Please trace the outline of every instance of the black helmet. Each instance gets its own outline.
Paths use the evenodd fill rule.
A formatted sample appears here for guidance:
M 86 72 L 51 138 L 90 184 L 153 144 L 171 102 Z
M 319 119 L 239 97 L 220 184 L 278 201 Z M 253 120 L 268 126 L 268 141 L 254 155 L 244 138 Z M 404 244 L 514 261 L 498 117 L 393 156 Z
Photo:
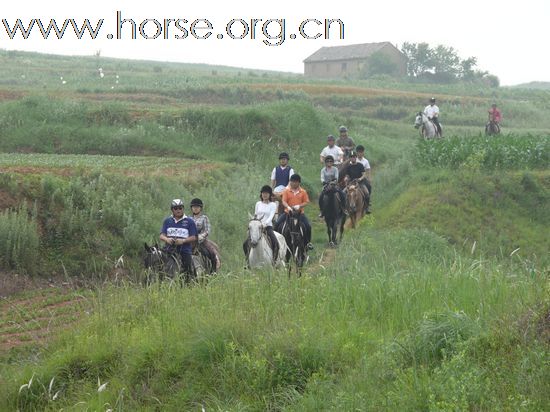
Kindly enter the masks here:
M 333 135 L 329 135 L 327 138 L 327 140 L 335 140 L 335 137 Z
M 348 156 L 353 157 L 357 157 L 357 152 L 352 150 L 351 152 L 350 150 L 350 155 Z
M 191 200 L 190 204 L 191 208 L 193 206 L 198 206 L 202 207 L 204 206 L 202 200 L 198 198 L 195 198 Z
M 334 161 L 334 157 L 331 155 L 327 155 L 324 160 L 325 162 L 325 163 L 329 161 L 335 162 Z
M 289 156 L 288 153 L 284 152 L 283 152 L 279 154 L 279 159 L 287 158 L 285 159 L 289 160 Z
M 430 99 L 430 103 L 435 103 L 436 101 L 435 97 L 433 97 Z
M 182 207 L 184 206 L 183 201 L 182 199 L 173 199 L 171 202 L 171 208 L 177 207 L 181 206 Z
M 269 193 L 271 197 L 272 193 L 273 195 L 272 189 L 269 185 L 265 185 L 263 186 L 262 187 L 260 193 Z
M 290 177 L 290 181 L 294 181 L 301 182 L 301 176 L 297 174 L 294 174 Z
M 347 132 L 348 130 L 346 126 L 343 125 L 339 127 L 339 132 Z

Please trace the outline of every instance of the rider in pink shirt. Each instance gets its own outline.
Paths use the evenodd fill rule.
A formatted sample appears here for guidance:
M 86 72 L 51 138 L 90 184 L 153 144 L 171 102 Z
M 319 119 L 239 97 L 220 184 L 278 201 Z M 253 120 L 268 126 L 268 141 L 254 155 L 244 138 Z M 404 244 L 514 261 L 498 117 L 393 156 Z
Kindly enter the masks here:
M 488 111 L 489 115 L 489 121 L 493 121 L 498 125 L 499 125 L 502 119 L 502 115 L 496 104 L 492 104 L 492 106 L 490 110 Z

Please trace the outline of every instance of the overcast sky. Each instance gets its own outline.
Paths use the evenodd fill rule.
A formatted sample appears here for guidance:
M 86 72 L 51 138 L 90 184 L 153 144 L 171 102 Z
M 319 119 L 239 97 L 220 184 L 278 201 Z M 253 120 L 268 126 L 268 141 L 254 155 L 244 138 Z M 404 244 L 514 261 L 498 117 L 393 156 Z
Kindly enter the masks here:
M 440 44 L 453 47 L 461 58 L 478 57 L 478 69 L 487 70 L 500 78 L 502 86 L 534 81 L 550 81 L 550 55 L 548 45 L 550 37 L 550 0 L 525 0 L 521 2 L 470 0 L 431 2 L 419 2 L 401 0 L 357 1 L 317 1 L 279 0 L 270 2 L 246 1 L 159 1 L 99 0 L 83 3 L 72 1 L 11 1 L 4 1 L 0 10 L 0 18 L 5 19 L 11 30 L 19 17 L 27 28 L 31 19 L 40 19 L 46 27 L 53 17 L 61 28 L 65 19 L 74 18 L 79 27 L 87 17 L 94 28 L 104 18 L 97 39 L 92 40 L 88 34 L 78 41 L 70 24 L 62 39 L 58 40 L 52 31 L 48 40 L 44 40 L 36 24 L 29 37 L 23 40 L 19 32 L 12 41 L 8 35 L 4 20 L 0 26 L 0 48 L 11 50 L 24 50 L 63 54 L 91 55 L 101 49 L 101 56 L 212 64 L 303 73 L 303 60 L 321 47 L 387 41 L 399 46 L 404 42 L 428 42 L 432 47 Z M 340 39 L 337 24 L 332 24 L 328 39 L 324 39 L 324 26 L 312 20 L 302 29 L 308 37 L 323 34 L 317 39 L 304 39 L 300 33 L 299 24 L 307 19 L 315 19 L 322 24 L 325 19 L 340 19 L 344 25 L 344 38 Z M 248 21 L 248 33 L 244 39 L 231 39 L 225 27 L 233 18 Z M 117 10 L 124 19 L 131 19 L 136 23 L 137 39 L 131 40 L 131 23 L 122 25 L 121 39 L 117 39 Z M 199 37 L 212 33 L 208 39 L 195 39 L 191 32 L 191 23 L 197 19 L 207 19 L 214 27 L 208 30 L 204 21 L 195 25 L 195 34 Z M 264 28 L 273 39 L 267 40 L 262 30 L 263 24 L 270 19 L 284 19 L 285 33 L 283 42 L 280 22 L 272 21 Z M 233 37 L 242 36 L 245 28 L 237 19 L 231 27 Z M 251 19 L 261 19 L 255 26 L 255 39 L 251 39 L 252 29 Z M 139 26 L 145 19 L 151 19 L 143 25 L 143 35 L 139 33 Z M 180 19 L 177 28 L 175 22 L 165 23 L 165 19 Z M 264 41 L 281 44 L 273 46 L 265 45 Z

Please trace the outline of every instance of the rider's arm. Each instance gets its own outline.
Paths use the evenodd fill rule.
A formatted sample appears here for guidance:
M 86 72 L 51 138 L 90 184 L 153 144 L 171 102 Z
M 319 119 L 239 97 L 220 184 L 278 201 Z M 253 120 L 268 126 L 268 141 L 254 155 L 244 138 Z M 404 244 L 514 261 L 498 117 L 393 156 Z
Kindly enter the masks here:
M 271 187 L 274 188 L 276 183 L 275 176 L 276 178 L 276 168 L 274 168 L 271 174 Z
M 159 237 L 161 241 L 162 241 L 168 244 L 175 244 L 175 239 L 173 238 L 171 238 L 165 235 L 165 233 L 161 233 Z
M 322 168 L 320 174 L 321 183 L 324 184 L 326 183 L 325 170 L 325 168 Z
M 211 226 L 209 220 L 209 218 L 205 215 L 203 215 L 204 221 L 204 226 L 202 231 L 199 235 L 198 233 L 198 238 L 199 242 L 203 242 L 209 235 L 210 234 Z
M 344 162 L 343 161 L 344 153 L 342 149 L 340 147 L 339 149 L 338 158 L 340 163 Z

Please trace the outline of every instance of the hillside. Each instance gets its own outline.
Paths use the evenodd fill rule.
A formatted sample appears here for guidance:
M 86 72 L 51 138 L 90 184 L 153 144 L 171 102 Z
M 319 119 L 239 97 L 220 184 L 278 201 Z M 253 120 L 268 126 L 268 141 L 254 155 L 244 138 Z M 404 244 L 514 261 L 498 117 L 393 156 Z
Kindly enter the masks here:
M 539 91 L 385 82 L 310 81 L 295 75 L 228 68 L 96 58 L 82 58 L 0 51 L 0 272 L 3 297 L 0 321 L 0 410 L 307 410 L 545 410 L 550 402 L 550 297 L 548 227 L 550 223 L 550 98 Z M 305 210 L 313 224 L 314 249 L 302 278 L 278 270 L 245 271 L 242 250 L 248 216 L 281 151 L 287 151 L 313 201 Z M 202 198 L 213 227 L 212 237 L 222 248 L 222 270 L 207 282 L 183 289 L 166 282 L 144 287 L 143 244 L 157 241 L 160 225 L 174 197 Z M 321 149 L 343 123 L 357 143 L 364 145 L 373 170 L 373 212 L 354 230 L 347 230 L 338 249 L 328 249 L 325 224 L 316 218 Z M 446 139 L 424 142 L 413 127 L 414 116 L 434 93 L 438 97 Z M 488 106 L 497 98 L 504 114 L 503 135 L 489 139 L 482 135 Z

